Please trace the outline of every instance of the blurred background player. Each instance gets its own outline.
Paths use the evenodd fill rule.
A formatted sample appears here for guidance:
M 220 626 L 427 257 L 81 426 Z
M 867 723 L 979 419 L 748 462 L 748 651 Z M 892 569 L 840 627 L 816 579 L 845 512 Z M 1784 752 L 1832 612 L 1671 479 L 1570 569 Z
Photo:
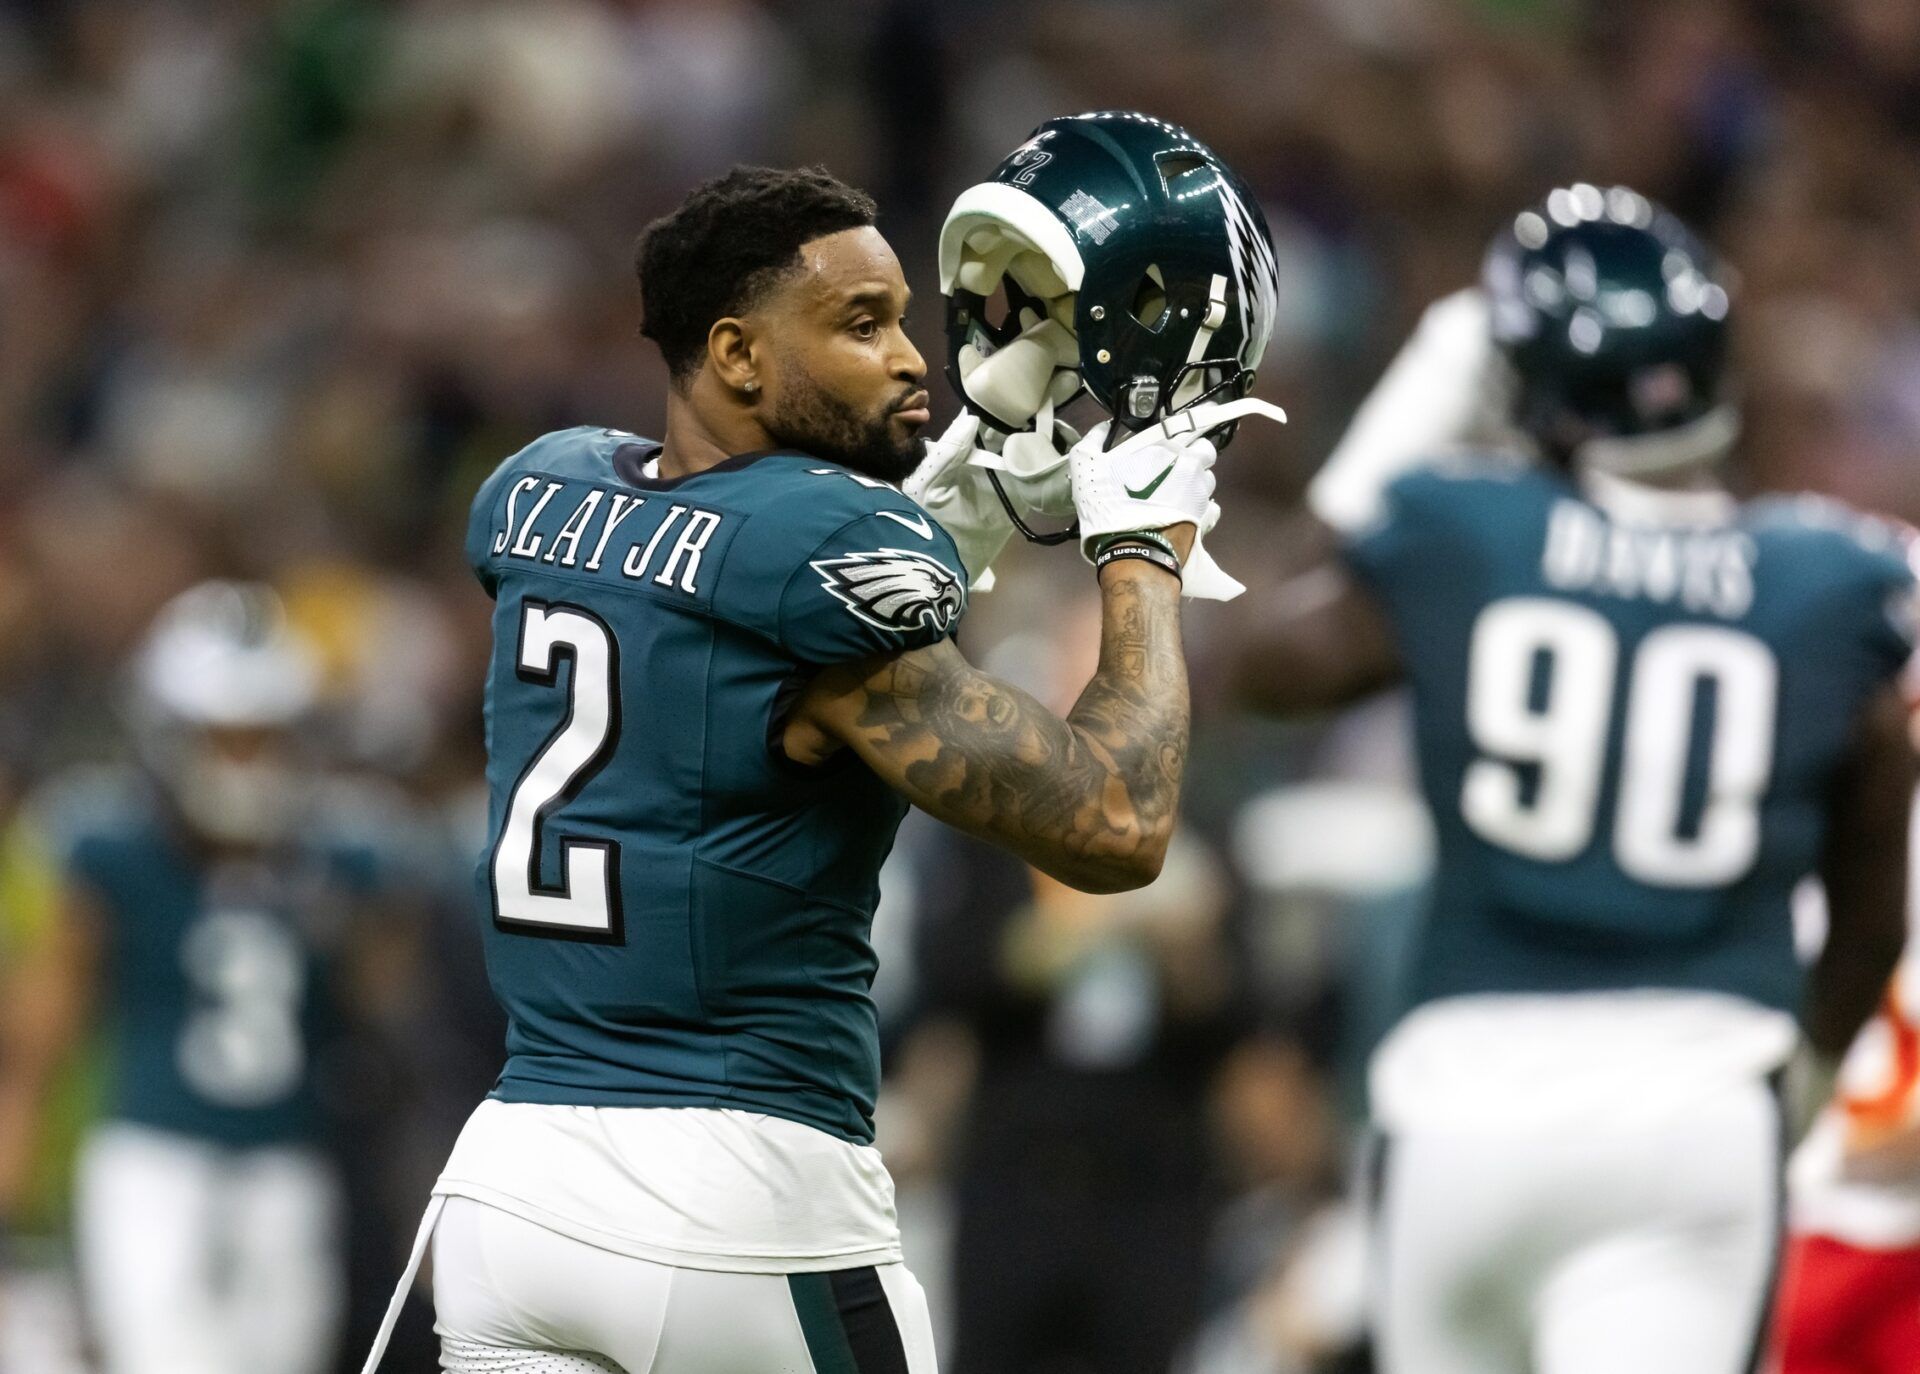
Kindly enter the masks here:
M 1911 966 L 1904 963 L 1883 1007 L 1842 1069 L 1840 1092 L 1794 1155 L 1788 1181 L 1790 1241 L 1782 1271 L 1776 1341 L 1781 1374 L 1883 1374 L 1912 1369 L 1920 1359 L 1920 1117 L 1915 1088 L 1920 1082 L 1920 1025 Z
M 1909 945 L 1878 1011 L 1840 1065 L 1837 1090 L 1793 1155 L 1788 1175 L 1788 1246 L 1781 1274 L 1775 1337 L 1779 1374 L 1886 1374 L 1920 1367 L 1920 949 L 1912 939 L 1911 917 L 1920 904 L 1909 889 Z
M 339 1185 L 323 1151 L 320 1093 L 344 1026 L 340 1001 L 373 986 L 354 963 L 378 955 L 390 980 L 400 951 L 393 927 L 375 928 L 400 884 L 391 854 L 405 843 L 379 798 L 344 789 L 311 767 L 302 736 L 319 687 L 316 655 L 287 626 L 278 598 L 262 586 L 209 582 L 184 593 L 163 610 L 135 664 L 132 695 L 145 766 L 82 773 L 55 784 L 41 800 L 41 823 L 61 861 L 58 926 L 21 973 L 36 999 L 14 1026 L 12 1078 L 41 1086 L 96 1025 L 106 1036 L 106 1099 L 78 1159 L 76 1244 L 87 1316 L 107 1374 L 328 1370 L 342 1318 L 344 1284 Z M 10 1197 L 18 1197 L 45 1102 L 20 1092 L 5 1118 Z
M 1513 218 L 1488 251 L 1482 290 L 1447 307 L 1474 315 L 1441 405 L 1397 409 L 1421 361 L 1403 356 L 1361 416 L 1380 439 L 1397 417 L 1417 445 L 1371 471 L 1431 463 L 1347 503 L 1338 453 L 1316 495 L 1343 523 L 1333 551 L 1267 607 L 1239 664 L 1250 698 L 1287 711 L 1334 705 L 1404 678 L 1411 686 L 1421 779 L 1439 836 L 1438 873 L 1403 1017 L 1373 1057 L 1371 1107 L 1380 1134 L 1376 1351 L 1388 1374 L 1633 1370 L 1734 1374 L 1753 1363 L 1775 1266 L 1784 1129 L 1774 1081 L 1796 1048 L 1796 1013 L 1817 1056 L 1837 1056 L 1876 1004 L 1902 942 L 1912 755 L 1899 676 L 1913 650 L 1913 573 L 1893 527 L 1810 498 L 1738 502 L 1726 487 L 1739 422 L 1725 364 L 1731 297 L 1715 259 L 1673 216 L 1632 191 L 1576 183 Z M 1829 897 L 1832 933 L 1803 986 L 1790 917 L 1795 886 L 1817 872 Z M 1516 452 L 1434 458 L 1436 414 L 1466 430 L 1492 416 L 1529 441 Z M 1475 389 L 1484 377 L 1511 382 L 1504 416 Z

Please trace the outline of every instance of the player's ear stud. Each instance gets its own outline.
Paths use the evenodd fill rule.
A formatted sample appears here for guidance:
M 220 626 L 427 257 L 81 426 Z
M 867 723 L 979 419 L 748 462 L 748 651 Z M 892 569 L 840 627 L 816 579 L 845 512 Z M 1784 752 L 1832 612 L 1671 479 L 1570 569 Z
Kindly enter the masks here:
M 757 392 L 760 384 L 755 380 L 750 379 L 743 382 L 742 386 L 742 390 L 749 394 Z

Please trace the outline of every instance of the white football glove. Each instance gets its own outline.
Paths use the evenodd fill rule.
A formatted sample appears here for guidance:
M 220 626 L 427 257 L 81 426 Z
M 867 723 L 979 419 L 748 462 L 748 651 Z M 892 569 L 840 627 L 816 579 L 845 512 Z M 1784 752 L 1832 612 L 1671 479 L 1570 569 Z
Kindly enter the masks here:
M 1104 421 L 1091 430 L 1069 453 L 1069 467 L 1083 555 L 1091 559 L 1101 538 L 1114 534 L 1161 530 L 1184 523 L 1198 525 L 1205 519 L 1216 481 L 1211 470 L 1218 454 L 1210 441 L 1192 432 L 1174 438 L 1158 426 L 1135 433 L 1110 450 L 1103 448 L 1112 422 Z
M 1162 530 L 1185 522 L 1195 525 L 1195 541 L 1182 569 L 1183 596 L 1226 601 L 1244 592 L 1244 586 L 1220 569 L 1204 548 L 1204 538 L 1217 524 L 1221 511 L 1213 500 L 1215 447 L 1204 435 L 1228 422 L 1258 413 L 1284 422 L 1284 412 L 1265 402 L 1247 398 L 1230 402 L 1195 404 L 1122 441 L 1110 451 L 1101 451 L 1111 422 L 1099 424 L 1071 450 L 1068 461 L 1084 556 L 1091 560 L 1097 543 L 1114 534 Z
M 990 566 L 1015 531 L 988 475 L 989 467 L 1000 471 L 1002 484 L 1025 518 L 1036 513 L 1057 516 L 1071 509 L 1065 457 L 1028 444 L 1001 455 L 990 451 L 983 444 L 1005 440 L 997 432 L 983 428 L 977 415 L 965 410 L 937 440 L 929 441 L 925 458 L 902 483 L 902 490 L 948 531 L 971 578 L 970 590 L 990 591 L 995 579 Z

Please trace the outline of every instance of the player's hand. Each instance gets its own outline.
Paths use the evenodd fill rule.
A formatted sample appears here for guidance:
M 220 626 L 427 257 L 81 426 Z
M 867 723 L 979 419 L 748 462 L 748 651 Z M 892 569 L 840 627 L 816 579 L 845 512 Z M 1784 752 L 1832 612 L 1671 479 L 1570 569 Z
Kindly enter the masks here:
M 1071 508 L 1065 456 L 1050 451 L 1044 443 L 1001 440 L 1003 452 L 997 455 L 983 446 L 992 436 L 974 413 L 965 410 L 938 439 L 929 442 L 926 456 L 902 484 L 902 490 L 938 521 L 952 537 L 975 590 L 989 590 L 994 582 L 990 564 L 1015 532 L 988 474 L 989 467 L 998 470 L 1010 498 L 1021 508 L 1023 517 L 1035 514 L 1054 516 Z M 1020 441 L 1034 440 L 1034 435 L 1013 436 Z
M 1512 377 L 1492 339 L 1488 302 L 1482 289 L 1472 286 L 1430 304 L 1418 326 L 1356 412 L 1346 430 L 1309 485 L 1306 502 L 1316 515 L 1335 530 L 1355 530 L 1377 519 L 1385 490 L 1398 478 L 1463 447 L 1490 454 L 1524 453 L 1530 446 L 1512 425 Z
M 1212 470 L 1217 454 L 1213 444 L 1195 431 L 1174 437 L 1160 425 L 1138 432 L 1108 451 L 1103 448 L 1112 422 L 1105 421 L 1093 428 L 1069 453 L 1068 460 L 1075 510 L 1079 519 L 1082 553 L 1091 560 L 1098 545 L 1111 535 L 1139 532 L 1159 532 L 1183 525 L 1196 528 L 1207 518 L 1215 483 Z
M 1102 451 L 1111 421 L 1098 425 L 1068 454 L 1074 501 L 1080 524 L 1082 553 L 1090 559 L 1112 535 L 1148 531 L 1165 534 L 1182 560 L 1183 593 L 1190 597 L 1230 600 L 1245 588 L 1216 565 L 1202 543 L 1221 517 L 1213 498 L 1216 449 L 1206 436 L 1225 424 L 1256 414 L 1284 421 L 1284 413 L 1264 402 L 1243 398 L 1229 403 L 1199 403 L 1123 440 L 1110 451 Z

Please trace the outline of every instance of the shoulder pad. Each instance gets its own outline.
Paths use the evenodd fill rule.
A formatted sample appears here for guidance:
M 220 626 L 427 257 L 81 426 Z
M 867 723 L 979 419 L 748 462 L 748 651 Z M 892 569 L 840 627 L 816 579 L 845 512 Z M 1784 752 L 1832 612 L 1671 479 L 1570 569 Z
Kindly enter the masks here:
M 1401 476 L 1388 486 L 1376 524 L 1386 524 L 1411 516 L 1431 515 L 1453 510 L 1469 510 L 1488 499 L 1507 499 L 1510 494 L 1536 491 L 1549 495 L 1560 486 L 1553 475 L 1503 458 L 1483 455 L 1460 454 Z
M 414 880 L 424 880 L 430 846 L 418 817 L 399 788 L 375 778 L 329 778 L 318 787 L 308 839 L 313 851 L 350 876 L 357 886 L 368 888 L 405 885 Z
M 579 426 L 546 434 L 504 460 L 479 487 L 471 504 L 465 545 L 468 564 L 491 593 L 493 586 L 488 564 L 503 490 L 525 472 L 538 472 L 604 482 L 612 473 L 611 455 L 623 445 L 649 442 L 628 432 L 595 426 Z
M 938 642 L 951 634 L 964 610 L 966 575 L 952 540 L 943 527 L 897 489 L 830 464 L 795 457 L 758 488 L 747 530 L 732 545 L 722 589 L 729 617 L 752 625 L 804 663 L 832 663 Z
M 49 780 L 28 799 L 25 816 L 62 862 L 71 862 L 76 851 L 90 844 L 127 840 L 153 825 L 158 819 L 158 801 L 150 781 L 134 769 L 114 765 L 90 765 L 70 770 Z
M 920 506 L 895 486 L 835 464 L 795 454 L 777 456 L 758 465 L 764 472 L 764 480 L 755 482 L 752 500 L 757 510 L 779 509 L 783 519 L 792 521 L 795 527 L 825 532 L 863 515 L 887 511 L 916 521 L 925 515 Z
M 1748 504 L 1748 523 L 1753 536 L 1795 562 L 1801 583 L 1821 590 L 1833 615 L 1847 614 L 1847 608 L 1865 608 L 1870 639 L 1899 668 L 1910 687 L 1920 687 L 1920 666 L 1913 662 L 1916 631 L 1920 631 L 1920 595 L 1916 589 L 1916 572 L 1920 572 L 1920 540 L 1912 527 L 1900 521 L 1864 513 L 1834 498 L 1811 494 L 1763 497 Z
M 1840 536 L 1869 553 L 1894 555 L 1906 559 L 1920 533 L 1902 521 L 1862 511 L 1837 498 L 1816 492 L 1761 496 L 1748 505 L 1755 526 L 1817 533 L 1824 532 Z

